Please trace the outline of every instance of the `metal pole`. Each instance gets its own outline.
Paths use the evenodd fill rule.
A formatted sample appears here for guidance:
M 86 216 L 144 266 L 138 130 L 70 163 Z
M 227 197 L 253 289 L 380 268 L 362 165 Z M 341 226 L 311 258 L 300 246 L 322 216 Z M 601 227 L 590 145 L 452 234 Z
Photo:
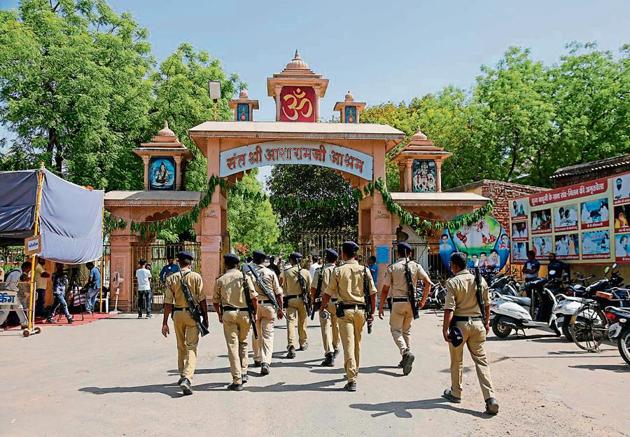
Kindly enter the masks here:
M 33 331 L 35 319 L 34 305 L 35 299 L 35 265 L 37 257 L 34 253 L 31 258 L 31 270 L 30 287 L 29 306 L 28 329 L 29 333 Z M 44 170 L 45 168 L 42 162 L 38 171 L 38 183 L 34 219 L 34 231 L 33 235 L 36 237 L 39 236 L 40 229 L 39 228 L 39 224 L 41 201 L 43 184 L 44 174 Z
M 102 313 L 103 311 L 103 293 L 104 273 L 103 269 L 104 261 L 104 254 L 102 252 L 100 262 L 100 273 L 101 279 L 100 283 L 99 302 L 100 302 L 99 307 L 99 312 Z M 104 223 L 105 209 L 103 206 L 102 213 L 102 245 L 104 240 Z M 111 282 L 111 277 L 109 281 Z M 111 290 L 111 283 L 110 287 Z M 104 244 L 103 247 L 104 250 Z

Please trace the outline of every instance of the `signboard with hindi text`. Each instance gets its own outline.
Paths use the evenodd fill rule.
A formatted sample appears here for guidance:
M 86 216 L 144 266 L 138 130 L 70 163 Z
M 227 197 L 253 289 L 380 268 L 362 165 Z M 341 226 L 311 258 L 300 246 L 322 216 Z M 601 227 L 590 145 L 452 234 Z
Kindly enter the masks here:
M 359 177 L 369 181 L 373 180 L 373 158 L 369 155 L 352 149 L 337 145 L 315 142 L 303 142 L 271 141 L 273 142 L 258 143 L 240 147 L 221 152 L 220 157 L 220 176 L 223 177 L 258 167 L 282 164 L 297 164 L 322 166 L 345 172 Z

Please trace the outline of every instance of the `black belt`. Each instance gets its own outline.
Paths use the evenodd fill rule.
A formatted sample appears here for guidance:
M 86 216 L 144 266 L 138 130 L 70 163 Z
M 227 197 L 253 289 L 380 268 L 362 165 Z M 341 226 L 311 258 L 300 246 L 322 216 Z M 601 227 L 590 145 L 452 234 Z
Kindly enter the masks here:
M 338 305 L 344 310 L 351 309 L 357 310 L 361 309 L 365 310 L 366 306 L 365 304 L 351 304 L 343 303 L 343 302 Z
M 479 316 L 453 316 L 452 321 L 453 322 L 464 322 L 477 321 L 481 321 L 483 317 Z
M 409 302 L 409 301 L 408 297 L 393 297 L 392 300 L 394 302 Z
M 247 311 L 248 309 L 247 307 L 243 308 L 239 308 L 226 306 L 222 306 L 222 308 L 223 312 L 236 311 Z
M 185 307 L 174 307 L 173 310 L 173 312 L 182 311 L 189 311 L 189 309 Z
M 272 304 L 274 303 L 270 300 L 260 300 L 259 303 L 262 304 Z
M 335 303 L 339 300 L 337 298 L 333 298 L 329 300 L 331 301 L 329 302 Z
M 285 300 L 287 301 L 295 298 L 300 298 L 303 296 L 299 295 L 288 295 Z

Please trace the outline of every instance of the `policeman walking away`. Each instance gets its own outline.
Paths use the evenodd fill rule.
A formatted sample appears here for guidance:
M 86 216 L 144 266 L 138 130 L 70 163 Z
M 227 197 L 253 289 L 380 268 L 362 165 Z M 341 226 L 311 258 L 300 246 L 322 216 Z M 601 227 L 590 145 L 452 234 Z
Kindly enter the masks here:
M 235 254 L 225 254 L 224 259 L 226 272 L 216 280 L 213 298 L 213 304 L 219 318 L 219 322 L 223 324 L 223 328 L 228 350 L 232 383 L 227 386 L 228 390 L 239 391 L 243 390 L 243 384 L 248 382 L 247 370 L 248 366 L 248 351 L 247 338 L 252 320 L 249 314 L 255 315 L 257 307 L 257 294 L 250 276 L 239 270 L 240 259 Z
M 498 414 L 499 406 L 494 396 L 489 368 L 484 346 L 489 327 L 490 303 L 487 284 L 481 276 L 471 274 L 466 268 L 466 255 L 461 252 L 454 252 L 450 258 L 451 270 L 455 275 L 446 282 L 447 293 L 444 313 L 443 330 L 443 337 L 449 344 L 451 363 L 451 388 L 444 391 L 443 397 L 452 402 L 461 403 L 463 367 L 463 345 L 466 344 L 476 367 L 477 374 L 486 405 L 486 413 L 493 415 Z
M 323 294 L 328 287 L 339 254 L 334 250 L 329 248 L 325 250 L 325 264 L 316 269 L 311 287 L 311 298 L 315 307 L 314 312 L 320 308 L 319 315 L 322 338 L 325 354 L 325 358 L 320 366 L 330 367 L 334 366 L 334 360 L 338 354 L 340 343 L 340 338 L 338 321 L 335 304 L 337 303 L 337 297 L 330 298 L 328 305 L 324 309 L 321 305 Z
M 193 257 L 189 252 L 184 251 L 177 254 L 178 262 L 182 270 L 171 275 L 166 280 L 166 288 L 164 298 L 164 311 L 162 329 L 162 333 L 166 338 L 169 333 L 168 318 L 172 312 L 177 345 L 178 355 L 178 369 L 180 376 L 178 383 L 186 396 L 192 394 L 191 384 L 196 367 L 197 353 L 197 347 L 200 333 L 197 322 L 193 317 L 188 301 L 185 294 L 188 290 L 199 310 L 203 325 L 208 328 L 208 311 L 206 297 L 203 291 L 203 284 L 201 275 L 190 270 Z
M 432 284 L 427 274 L 419 264 L 408 258 L 411 253 L 411 245 L 401 241 L 397 246 L 398 261 L 388 267 L 379 305 L 379 318 L 383 319 L 384 311 L 384 304 L 389 295 L 391 299 L 390 329 L 394 341 L 398 347 L 402 358 L 400 365 L 403 369 L 403 374 L 407 375 L 411 372 L 413 362 L 415 358 L 411 351 L 411 328 L 413 320 L 418 317 L 418 309 L 424 307 Z M 423 281 L 424 287 L 421 302 L 417 302 L 415 297 L 416 285 L 419 280 Z
M 285 297 L 287 329 L 287 347 L 288 351 L 286 358 L 292 359 L 296 357 L 295 350 L 296 341 L 295 337 L 296 325 L 298 331 L 300 350 L 306 350 L 308 346 L 307 341 L 307 306 L 310 295 L 311 278 L 308 270 L 301 268 L 302 254 L 294 252 L 288 257 L 291 267 L 283 271 L 280 278 L 280 284 L 284 289 L 285 293 Z
M 360 265 L 356 259 L 356 253 L 359 247 L 356 243 L 349 241 L 342 244 L 342 258 L 345 263 L 334 269 L 328 286 L 325 292 L 322 302 L 322 308 L 327 308 L 331 298 L 338 297 L 337 313 L 341 339 L 344 351 L 344 366 L 348 380 L 344 390 L 355 392 L 360 363 L 360 346 L 362 330 L 366 320 L 367 303 L 372 306 L 369 308 L 375 308 L 376 289 L 371 275 L 367 268 Z M 366 284 L 369 297 L 366 303 L 364 288 Z M 369 329 L 374 316 L 370 315 L 367 319 Z

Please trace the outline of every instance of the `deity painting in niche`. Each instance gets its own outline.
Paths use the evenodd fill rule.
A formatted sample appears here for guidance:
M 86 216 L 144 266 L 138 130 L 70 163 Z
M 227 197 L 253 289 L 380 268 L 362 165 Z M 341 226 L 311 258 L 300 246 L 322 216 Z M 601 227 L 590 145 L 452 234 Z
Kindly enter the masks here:
M 431 160 L 414 160 L 412 170 L 412 184 L 413 192 L 436 192 L 437 188 L 437 174 L 435 161 Z
M 175 166 L 173 158 L 167 157 L 155 157 L 151 159 L 149 166 L 149 184 L 151 190 L 175 190 Z
M 314 87 L 283 86 L 280 95 L 280 121 L 305 122 L 313 122 L 317 121 L 315 111 L 316 97 Z
M 249 106 L 248 104 L 240 103 L 237 106 L 237 120 L 240 121 L 250 121 Z
M 348 123 L 357 123 L 357 110 L 355 106 L 346 106 L 344 110 L 345 112 L 345 122 Z

